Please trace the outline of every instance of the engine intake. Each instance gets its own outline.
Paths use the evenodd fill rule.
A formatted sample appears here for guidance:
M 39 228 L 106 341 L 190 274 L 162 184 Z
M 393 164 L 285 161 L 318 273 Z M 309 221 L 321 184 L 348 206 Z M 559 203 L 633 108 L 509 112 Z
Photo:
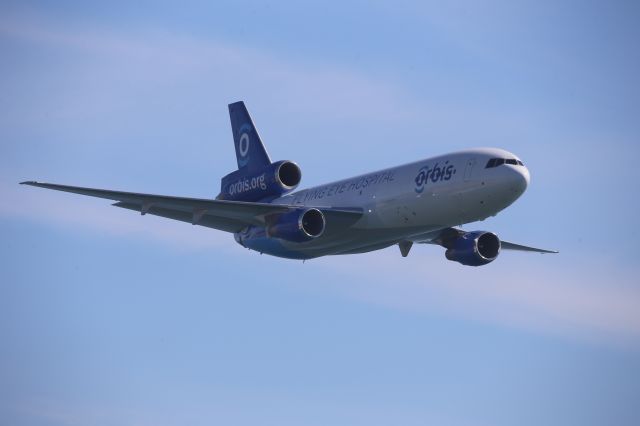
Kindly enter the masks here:
M 294 163 L 290 161 L 282 161 L 277 168 L 276 175 L 277 180 L 284 189 L 291 190 L 296 187 L 297 187 L 301 180 L 301 171 L 299 167 Z
M 282 239 L 294 242 L 304 242 L 321 236 L 325 229 L 326 221 L 323 213 L 319 210 L 314 208 L 304 210 L 299 209 L 274 216 L 268 220 L 267 231 L 268 236 Z
M 444 254 L 448 260 L 455 261 L 468 266 L 479 266 L 487 264 L 496 259 L 500 252 L 501 244 L 498 236 L 490 232 L 480 231 L 476 231 L 466 233 L 454 239 Z
M 274 199 L 291 191 L 297 187 L 301 180 L 301 171 L 298 165 L 293 162 L 285 160 L 269 164 L 265 167 L 249 173 L 243 168 L 235 171 L 222 178 L 221 183 L 221 191 L 217 198 L 224 200 L 256 202 Z

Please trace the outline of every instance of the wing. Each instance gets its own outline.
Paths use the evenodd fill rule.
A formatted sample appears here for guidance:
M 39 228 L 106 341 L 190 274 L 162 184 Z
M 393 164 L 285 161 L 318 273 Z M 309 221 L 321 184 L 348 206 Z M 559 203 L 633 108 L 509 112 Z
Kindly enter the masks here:
M 445 247 L 451 246 L 450 245 L 451 240 L 457 238 L 466 232 L 456 228 L 445 228 L 445 229 L 413 239 L 410 239 L 414 242 L 441 245 Z M 513 243 L 501 240 L 500 239 L 501 249 L 543 253 L 559 253 L 558 251 L 542 249 Z
M 249 225 L 265 226 L 265 217 L 297 209 L 298 207 L 276 204 L 190 198 L 138 193 L 107 190 L 28 181 L 20 183 L 27 185 L 73 193 L 107 199 L 115 201 L 114 206 L 140 212 L 144 214 L 151 214 L 229 232 L 238 232 Z M 319 208 L 328 218 L 341 219 L 341 223 L 348 224 L 355 223 L 362 215 L 362 211 L 345 209 Z
M 511 250 L 524 251 L 542 253 L 550 253 L 552 254 L 559 253 L 558 251 L 542 249 L 521 245 L 501 240 L 501 249 Z

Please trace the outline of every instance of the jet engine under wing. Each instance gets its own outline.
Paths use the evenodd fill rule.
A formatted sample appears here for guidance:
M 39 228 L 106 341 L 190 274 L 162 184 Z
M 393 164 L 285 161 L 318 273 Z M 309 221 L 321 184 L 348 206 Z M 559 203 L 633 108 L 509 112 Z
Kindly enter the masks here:
M 440 245 L 444 247 L 450 247 L 453 240 L 465 234 L 465 231 L 455 228 L 446 228 L 425 238 L 410 239 L 417 243 L 423 243 Z M 558 251 L 542 249 L 517 244 L 501 240 L 500 241 L 500 245 L 501 249 L 509 250 L 513 250 L 552 254 L 559 253 Z
M 114 206 L 182 221 L 229 232 L 237 232 L 249 225 L 264 226 L 266 217 L 274 214 L 285 213 L 298 207 L 276 204 L 191 198 L 117 191 L 27 181 L 20 184 L 28 185 L 117 201 Z M 342 219 L 343 225 L 345 217 L 349 225 L 354 223 L 362 216 L 362 212 L 358 210 L 350 210 L 326 208 L 319 208 L 327 217 L 328 221 L 333 222 L 332 218 Z

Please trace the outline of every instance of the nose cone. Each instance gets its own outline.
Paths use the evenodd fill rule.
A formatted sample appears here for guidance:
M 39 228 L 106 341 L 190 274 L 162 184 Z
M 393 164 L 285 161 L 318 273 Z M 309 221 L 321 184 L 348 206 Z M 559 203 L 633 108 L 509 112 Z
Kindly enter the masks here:
M 510 175 L 509 179 L 510 189 L 514 192 L 519 196 L 523 194 L 526 190 L 530 181 L 530 175 L 528 169 L 524 166 L 511 166 L 510 169 Z

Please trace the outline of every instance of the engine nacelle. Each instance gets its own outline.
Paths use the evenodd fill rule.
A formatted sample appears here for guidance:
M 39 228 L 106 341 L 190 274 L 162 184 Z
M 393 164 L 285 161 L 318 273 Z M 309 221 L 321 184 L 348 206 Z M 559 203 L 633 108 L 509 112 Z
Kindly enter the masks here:
M 217 198 L 223 200 L 242 201 L 253 202 L 274 199 L 295 189 L 300 182 L 301 178 L 301 170 L 294 162 L 288 161 L 279 161 L 271 164 L 255 172 L 247 174 L 245 170 L 241 169 L 235 171 L 222 178 L 221 183 L 221 191 Z
M 325 229 L 326 221 L 323 213 L 319 210 L 314 208 L 308 209 L 300 209 L 277 215 L 268 219 L 266 231 L 268 236 L 282 239 L 294 242 L 304 242 L 321 236 Z
M 501 246 L 499 238 L 494 234 L 490 232 L 480 231 L 476 231 L 466 233 L 456 238 L 451 242 L 451 246 L 446 250 L 445 255 L 448 260 L 455 261 L 468 266 L 479 266 L 487 264 L 496 259 L 499 254 Z

